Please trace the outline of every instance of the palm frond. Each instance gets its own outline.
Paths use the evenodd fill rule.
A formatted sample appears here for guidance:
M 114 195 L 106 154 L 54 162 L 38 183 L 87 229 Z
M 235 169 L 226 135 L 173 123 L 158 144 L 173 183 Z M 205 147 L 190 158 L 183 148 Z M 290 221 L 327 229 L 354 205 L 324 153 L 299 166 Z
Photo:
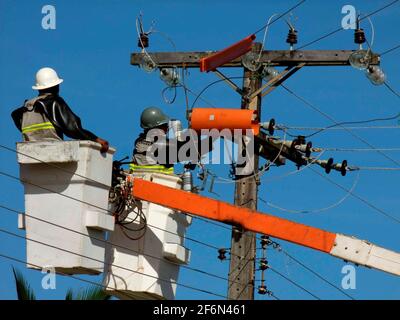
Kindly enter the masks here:
M 34 293 L 29 284 L 26 280 L 21 272 L 13 267 L 13 272 L 16 285 L 16 289 L 18 298 L 18 300 L 36 300 L 35 294 Z
M 94 285 L 85 289 L 81 289 L 75 296 L 71 290 L 70 289 L 67 293 L 66 300 L 110 300 L 111 296 L 105 293 L 101 287 L 99 286 Z

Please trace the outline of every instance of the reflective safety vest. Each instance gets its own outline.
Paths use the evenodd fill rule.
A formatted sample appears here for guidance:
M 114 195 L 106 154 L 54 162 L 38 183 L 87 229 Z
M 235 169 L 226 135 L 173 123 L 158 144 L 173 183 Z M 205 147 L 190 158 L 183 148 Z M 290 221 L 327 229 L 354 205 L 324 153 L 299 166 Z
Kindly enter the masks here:
M 43 95 L 30 100 L 25 103 L 26 110 L 23 114 L 22 119 L 22 124 L 21 129 L 23 136 L 24 141 L 56 140 L 63 140 L 57 133 L 56 129 L 53 124 L 49 120 L 45 114 L 39 110 L 34 106 L 36 102 L 43 104 L 39 99 L 43 98 L 47 95 Z
M 163 165 L 142 165 L 130 164 L 129 166 L 131 171 L 145 171 L 158 172 L 166 174 L 174 174 L 174 167 L 167 167 Z

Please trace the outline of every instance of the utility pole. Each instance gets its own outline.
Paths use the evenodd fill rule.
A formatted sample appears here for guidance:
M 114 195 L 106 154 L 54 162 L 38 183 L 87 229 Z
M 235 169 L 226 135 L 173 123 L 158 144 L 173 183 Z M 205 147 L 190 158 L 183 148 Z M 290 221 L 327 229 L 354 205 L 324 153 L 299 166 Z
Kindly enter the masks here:
M 233 226 L 232 230 L 229 279 L 228 286 L 228 298 L 236 300 L 254 300 L 254 282 L 255 268 L 256 246 L 256 234 L 252 232 L 244 230 L 239 227 Z M 253 156 L 248 160 L 253 162 L 253 167 L 254 171 L 249 175 L 244 176 L 238 175 L 236 176 L 234 204 L 238 206 L 257 210 L 258 188 L 259 181 L 257 175 L 258 169 L 259 157 L 256 151 Z M 256 110 L 256 120 L 260 122 L 261 106 L 261 95 L 260 93 L 250 100 L 243 98 L 252 94 L 261 88 L 262 84 L 262 78 L 256 73 L 244 67 L 243 90 L 244 96 L 242 99 L 241 109 Z M 261 51 L 261 43 L 254 43 L 252 50 L 257 53 Z M 242 153 L 242 150 L 237 151 Z
M 261 98 L 275 89 L 282 83 L 303 67 L 342 66 L 350 66 L 349 57 L 355 51 L 349 50 L 263 50 L 259 56 L 258 62 L 263 65 L 267 65 L 271 67 L 286 67 L 283 71 L 263 85 L 260 77 L 256 76 L 257 72 L 244 68 L 243 88 L 238 88 L 234 83 L 215 68 L 213 73 L 224 80 L 237 92 L 242 96 L 242 109 L 256 110 L 256 120 L 260 120 L 261 106 Z M 303 153 L 294 148 L 290 148 L 281 141 L 274 139 L 261 131 L 255 138 L 255 143 L 253 163 L 254 172 L 246 176 L 236 176 L 235 193 L 235 205 L 255 210 L 257 206 L 257 193 L 259 181 L 257 174 L 260 156 L 279 165 L 283 165 L 286 159 L 292 161 L 299 167 L 306 164 Z M 232 231 L 229 280 L 228 287 L 228 298 L 233 299 L 254 299 L 254 286 L 256 239 L 255 233 L 244 230 L 239 226 L 234 226 Z M 152 68 L 201 68 L 201 59 L 219 52 L 202 51 L 204 52 L 158 52 L 132 53 L 130 64 L 143 67 L 145 63 L 147 55 L 150 55 L 157 65 Z M 242 56 L 226 62 L 217 68 L 243 68 Z M 380 65 L 380 59 L 378 54 L 370 53 L 369 65 Z M 339 170 L 344 168 L 325 161 L 324 168 Z M 253 43 L 252 50 L 259 54 L 262 46 L 258 43 Z

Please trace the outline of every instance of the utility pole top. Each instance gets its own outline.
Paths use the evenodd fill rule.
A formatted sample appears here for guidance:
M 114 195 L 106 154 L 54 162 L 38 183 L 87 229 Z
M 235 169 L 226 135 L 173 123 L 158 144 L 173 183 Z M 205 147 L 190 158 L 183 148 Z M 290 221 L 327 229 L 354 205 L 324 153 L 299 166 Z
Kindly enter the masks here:
M 307 50 L 303 51 L 291 50 L 267 50 L 262 52 L 259 62 L 273 66 L 289 66 L 303 63 L 307 66 L 350 66 L 349 57 L 355 50 Z M 139 66 L 145 55 L 149 54 L 156 63 L 158 67 L 177 67 L 181 66 L 187 68 L 200 68 L 200 59 L 215 53 L 217 51 L 204 51 L 202 52 L 163 52 L 133 53 L 131 56 L 131 64 Z M 243 67 L 241 58 L 236 58 L 220 67 Z M 380 65 L 380 54 L 371 53 L 370 65 Z

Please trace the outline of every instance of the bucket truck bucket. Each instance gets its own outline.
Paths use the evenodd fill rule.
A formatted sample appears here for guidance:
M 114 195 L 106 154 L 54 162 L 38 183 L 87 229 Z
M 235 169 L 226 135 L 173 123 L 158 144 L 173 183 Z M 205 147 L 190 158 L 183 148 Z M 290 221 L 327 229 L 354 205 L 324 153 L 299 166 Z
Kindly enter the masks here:
M 190 251 L 184 247 L 184 238 L 187 227 L 191 224 L 191 217 L 173 209 L 146 201 L 136 200 L 136 207 L 126 210 L 124 223 L 133 222 L 126 225 L 129 229 L 117 224 L 114 231 L 110 235 L 106 250 L 106 269 L 103 282 L 107 292 L 121 299 L 175 299 L 176 283 L 178 279 L 180 265 L 189 263 Z M 182 182 L 179 176 L 153 172 L 136 171 L 126 178 L 132 181 L 137 178 L 156 183 L 174 189 L 182 189 Z
M 114 218 L 107 212 L 109 189 L 111 185 L 112 163 L 114 149 L 110 148 L 106 154 L 101 154 L 99 144 L 89 141 L 42 141 L 17 143 L 18 161 L 20 168 L 20 178 L 24 186 L 25 208 L 26 215 L 19 217 L 19 227 L 26 229 L 27 245 L 27 267 L 35 269 L 52 268 L 57 272 L 64 274 L 98 274 L 104 271 L 105 233 L 114 229 Z

